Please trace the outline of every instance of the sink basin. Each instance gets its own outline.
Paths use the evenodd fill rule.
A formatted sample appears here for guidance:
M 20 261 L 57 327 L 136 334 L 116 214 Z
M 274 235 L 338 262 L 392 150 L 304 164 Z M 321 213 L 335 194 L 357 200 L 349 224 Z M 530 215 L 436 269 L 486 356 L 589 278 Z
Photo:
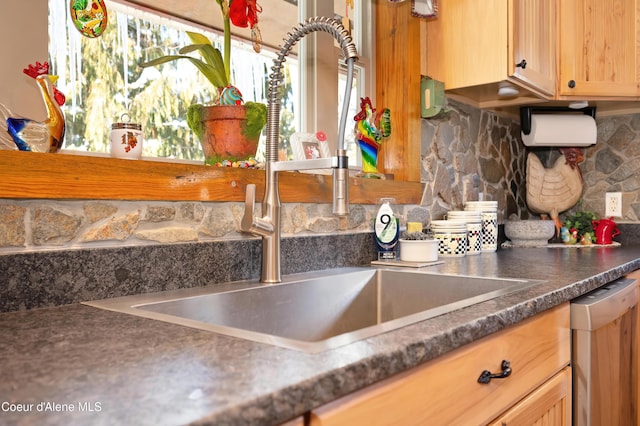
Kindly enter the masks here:
M 236 283 L 234 289 L 225 291 L 216 286 L 123 297 L 84 303 L 92 306 L 188 326 L 260 342 L 308 352 L 317 352 L 343 345 L 459 309 L 522 289 L 538 282 L 523 279 L 486 278 L 430 273 L 417 270 L 363 268 L 346 268 L 288 276 L 283 283 L 272 285 L 260 285 L 255 282 Z

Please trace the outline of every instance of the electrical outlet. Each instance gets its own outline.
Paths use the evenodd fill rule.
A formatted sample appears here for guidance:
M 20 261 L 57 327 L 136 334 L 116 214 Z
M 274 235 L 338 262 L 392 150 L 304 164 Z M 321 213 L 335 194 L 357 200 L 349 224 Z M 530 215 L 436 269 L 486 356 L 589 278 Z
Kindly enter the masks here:
M 622 217 L 622 204 L 623 204 L 621 192 L 607 192 L 605 196 L 605 217 Z

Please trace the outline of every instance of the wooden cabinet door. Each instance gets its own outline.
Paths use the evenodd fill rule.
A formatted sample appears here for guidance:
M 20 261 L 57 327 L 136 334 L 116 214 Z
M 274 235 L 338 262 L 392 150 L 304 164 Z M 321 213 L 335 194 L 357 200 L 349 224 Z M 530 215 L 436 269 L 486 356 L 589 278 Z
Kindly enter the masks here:
M 636 371 L 636 387 L 635 391 L 636 397 L 636 401 L 635 405 L 636 411 L 636 415 L 635 424 L 640 426 L 640 380 L 638 380 L 638 371 Z M 636 333 L 635 337 L 637 345 L 640 345 L 640 313 L 636 319 Z M 636 270 L 626 275 L 626 277 L 638 280 L 638 285 L 640 285 L 640 270 Z M 635 360 L 636 366 L 640 366 L 640 350 L 636 350 L 636 358 Z
M 554 0 L 509 0 L 509 41 L 509 47 L 508 74 L 534 90 L 552 96 L 556 93 L 556 6 Z
M 444 82 L 446 90 L 469 87 L 506 80 L 507 46 L 507 3 L 503 0 L 448 0 L 438 3 L 438 18 L 427 21 L 427 72 L 430 77 Z
M 484 425 L 522 400 L 569 365 L 570 352 L 569 304 L 565 303 L 522 322 L 407 371 L 314 410 L 309 415 L 309 426 L 386 425 Z M 512 369 L 511 376 L 501 379 L 492 379 L 489 383 L 481 384 L 477 380 L 484 369 L 499 373 L 502 360 L 508 360 Z M 571 379 L 569 374 L 568 385 L 570 390 Z
M 427 73 L 430 77 L 444 82 L 446 90 L 467 88 L 481 92 L 483 87 L 489 91 L 493 90 L 492 98 L 497 98 L 497 84 L 509 79 L 536 93 L 550 97 L 556 93 L 556 11 L 555 0 L 448 0 L 439 4 L 438 18 L 427 21 Z M 527 66 L 517 66 L 524 60 Z M 483 99 L 492 95 L 482 95 Z
M 560 0 L 559 5 L 560 72 L 558 96 L 588 96 L 617 97 L 638 96 L 638 83 L 639 79 L 638 58 L 639 49 L 637 42 L 640 29 L 638 22 L 638 7 L 637 0 Z
M 489 425 L 494 426 L 539 425 L 560 426 L 570 426 L 572 423 L 571 419 L 572 411 L 571 368 L 567 367 L 538 388 L 533 392 Z

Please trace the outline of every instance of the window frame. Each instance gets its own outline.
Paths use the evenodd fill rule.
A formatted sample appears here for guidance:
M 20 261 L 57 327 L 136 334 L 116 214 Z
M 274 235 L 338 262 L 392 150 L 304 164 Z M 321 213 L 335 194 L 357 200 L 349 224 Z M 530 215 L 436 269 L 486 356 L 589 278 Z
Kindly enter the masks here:
M 137 161 L 54 154 L 31 153 L 6 150 L 0 152 L 0 197 L 7 199 L 70 199 L 196 201 L 243 201 L 245 181 L 259 184 L 264 177 L 264 171 L 214 168 L 202 165 L 186 165 L 143 160 Z M 386 152 L 403 158 L 405 162 L 398 162 L 396 180 L 353 179 L 350 186 L 352 204 L 376 204 L 380 196 L 392 196 L 401 204 L 421 204 L 425 185 L 419 182 L 419 174 L 415 177 L 404 169 L 414 167 L 406 162 L 415 155 L 407 155 L 408 150 L 392 143 L 385 148 Z M 20 73 L 23 52 L 46 54 L 46 31 L 36 32 L 34 38 L 16 38 L 15 49 L 9 53 L 13 61 L 18 61 L 17 72 L 8 73 L 5 78 L 16 91 L 26 106 L 15 110 L 36 115 L 43 105 L 39 94 L 28 79 L 23 79 Z M 375 37 L 386 53 L 391 36 L 401 39 L 397 43 L 416 42 L 414 22 L 399 37 L 396 22 L 409 22 L 410 2 L 395 4 L 377 2 L 374 6 L 377 12 Z M 326 177 L 297 173 L 284 173 L 281 180 L 281 197 L 284 202 L 322 202 L 318 192 L 327 190 Z M 413 71 L 416 65 L 400 63 L 398 69 L 388 70 L 382 68 L 377 71 L 388 83 L 378 97 L 408 88 L 410 92 L 419 89 L 419 80 L 406 86 L 397 78 L 409 75 L 406 69 Z M 400 143 L 420 146 L 419 138 L 412 138 L 419 129 L 419 115 L 412 110 L 399 116 L 394 128 L 407 138 L 400 138 Z M 34 12 L 45 27 L 46 22 L 46 3 L 34 4 Z M 397 105 L 399 110 L 405 111 L 407 99 L 403 96 L 392 105 Z M 19 25 L 8 22 L 5 29 L 12 32 L 19 32 Z M 29 82 L 22 89 L 21 81 Z M 154 194 L 142 193 L 154 189 Z M 132 185 L 131 182 L 149 183 Z M 320 186 L 317 192 L 313 185 Z M 16 101 L 7 94 L 9 100 Z

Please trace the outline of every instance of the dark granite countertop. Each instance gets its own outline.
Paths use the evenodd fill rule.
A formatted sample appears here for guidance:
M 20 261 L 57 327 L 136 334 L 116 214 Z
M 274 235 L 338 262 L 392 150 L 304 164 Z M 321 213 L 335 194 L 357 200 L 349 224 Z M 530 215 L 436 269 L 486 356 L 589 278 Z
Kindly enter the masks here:
M 454 259 L 445 259 L 443 264 L 429 267 L 429 271 L 477 276 L 539 279 L 545 282 L 514 293 L 329 351 L 313 354 L 272 346 L 77 304 L 0 314 L 0 424 L 154 425 L 203 424 L 276 424 L 293 418 L 313 408 L 424 362 L 587 292 L 640 267 L 640 247 L 611 248 L 517 248 Z

